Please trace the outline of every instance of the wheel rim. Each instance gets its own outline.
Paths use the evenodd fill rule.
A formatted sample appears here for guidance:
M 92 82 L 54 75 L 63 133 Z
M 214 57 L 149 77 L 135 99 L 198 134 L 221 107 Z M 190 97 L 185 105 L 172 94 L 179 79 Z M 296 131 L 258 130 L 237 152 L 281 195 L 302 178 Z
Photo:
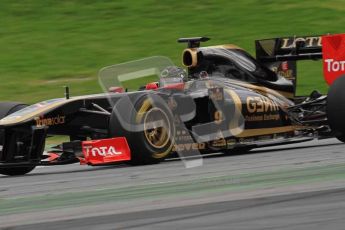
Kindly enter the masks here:
M 159 108 L 152 108 L 152 109 L 148 111 L 145 115 L 144 122 L 144 133 L 147 140 L 150 145 L 155 148 L 159 149 L 165 147 L 168 143 L 170 139 L 170 123 L 167 115 L 164 111 Z

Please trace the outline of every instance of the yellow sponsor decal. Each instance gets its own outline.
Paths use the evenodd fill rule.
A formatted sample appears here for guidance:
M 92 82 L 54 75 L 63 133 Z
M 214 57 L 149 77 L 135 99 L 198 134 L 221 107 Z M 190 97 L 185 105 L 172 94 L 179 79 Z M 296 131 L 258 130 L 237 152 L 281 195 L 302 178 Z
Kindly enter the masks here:
M 250 96 L 246 98 L 247 107 L 247 111 L 250 113 L 257 113 L 270 112 L 274 112 L 279 110 L 279 107 L 277 103 L 265 97 L 259 96 L 252 97 Z
M 43 118 L 37 117 L 34 119 L 37 127 L 47 126 L 51 126 L 63 124 L 65 123 L 65 116 L 63 116 L 57 115 L 59 116 L 48 118 Z
M 218 139 L 220 140 L 215 140 L 212 142 L 212 146 L 215 147 L 223 147 L 227 145 L 227 144 L 225 139 Z
M 266 121 L 275 121 L 280 120 L 280 115 L 278 114 L 264 114 L 262 115 L 249 115 L 245 116 L 245 120 L 249 122 L 253 122 Z
M 197 150 L 202 150 L 206 148 L 206 144 L 204 143 L 186 143 L 182 144 L 175 144 L 173 148 L 173 151 L 180 151 Z

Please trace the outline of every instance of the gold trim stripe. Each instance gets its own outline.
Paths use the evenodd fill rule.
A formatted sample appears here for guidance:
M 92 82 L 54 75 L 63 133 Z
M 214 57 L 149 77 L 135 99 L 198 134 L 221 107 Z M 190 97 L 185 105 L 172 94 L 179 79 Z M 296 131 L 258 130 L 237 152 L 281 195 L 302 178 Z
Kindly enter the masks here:
M 245 130 L 241 133 L 237 135 L 234 136 L 239 137 L 245 137 L 258 136 L 272 134 L 278 133 L 282 133 L 294 131 L 299 129 L 303 127 L 295 126 L 285 126 L 283 127 L 266 128 L 254 129 L 247 129 Z
M 231 120 L 229 124 L 229 129 L 230 133 L 235 134 L 233 135 L 240 134 L 244 131 L 243 130 L 245 121 L 245 119 L 242 113 L 242 102 L 240 98 L 237 93 L 233 90 L 227 89 L 226 91 L 230 96 L 233 100 L 235 104 L 235 111 L 234 115 Z
M 290 99 L 294 98 L 294 94 L 293 93 L 276 90 L 271 89 L 263 86 L 259 86 L 248 83 L 247 83 L 236 81 L 235 84 L 248 88 L 254 90 L 260 91 L 262 92 L 271 94 L 279 98 L 286 98 Z
M 81 96 L 72 97 L 69 99 L 61 98 L 61 100 L 59 100 L 50 104 L 45 105 L 42 107 L 38 108 L 34 111 L 30 113 L 24 114 L 20 116 L 16 117 L 6 117 L 0 120 L 0 125 L 2 126 L 6 126 L 21 123 L 33 118 L 41 116 L 41 115 L 49 112 L 54 109 L 66 104 L 80 100 L 92 98 L 106 97 L 107 94 L 95 94 L 91 95 Z M 44 101 L 36 103 L 36 104 L 46 102 Z
M 243 50 L 242 48 L 233 44 L 224 44 L 222 45 L 217 45 L 213 46 L 201 47 L 202 48 L 219 48 L 230 49 L 234 49 Z

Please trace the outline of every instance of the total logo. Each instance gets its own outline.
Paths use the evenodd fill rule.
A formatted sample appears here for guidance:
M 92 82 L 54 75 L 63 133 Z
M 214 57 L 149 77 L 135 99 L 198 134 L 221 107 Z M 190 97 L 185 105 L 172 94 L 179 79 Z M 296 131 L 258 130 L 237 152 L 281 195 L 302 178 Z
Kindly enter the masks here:
M 326 70 L 329 72 L 334 72 L 345 71 L 345 61 L 337 61 L 333 59 L 325 59 L 324 61 L 326 64 Z
M 331 35 L 323 36 L 322 41 L 322 49 L 323 63 L 323 67 L 324 77 L 328 85 L 331 85 L 336 79 L 345 75 L 345 34 L 337 34 Z
M 106 163 L 110 163 L 123 161 L 127 161 L 131 159 L 131 152 L 125 137 L 117 137 L 113 138 L 96 140 L 88 140 L 82 142 L 82 151 L 85 158 L 81 160 L 81 163 L 89 164 L 94 165 L 100 165 Z
M 90 155 L 94 157 L 99 156 L 105 157 L 109 156 L 113 156 L 122 155 L 122 152 L 116 150 L 114 146 L 108 146 L 94 147 L 90 145 L 91 146 L 85 146 L 83 147 L 85 151 L 86 155 L 86 157 L 89 157 Z

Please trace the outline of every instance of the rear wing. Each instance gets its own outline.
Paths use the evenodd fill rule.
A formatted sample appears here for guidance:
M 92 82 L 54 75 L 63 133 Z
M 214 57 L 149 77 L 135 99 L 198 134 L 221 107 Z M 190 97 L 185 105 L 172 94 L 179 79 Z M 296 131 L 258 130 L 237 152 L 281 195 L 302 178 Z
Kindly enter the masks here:
M 260 40 L 255 40 L 256 53 L 256 57 L 258 61 L 264 63 L 268 62 L 283 61 L 311 60 L 315 60 L 322 59 L 322 36 L 304 36 L 298 37 L 294 37 L 276 38 Z
M 274 72 L 288 80 L 293 84 L 293 88 L 292 93 L 294 98 L 296 96 L 297 74 L 297 68 L 296 61 L 301 60 L 317 60 L 322 59 L 322 36 L 301 36 L 297 37 L 295 36 L 293 37 L 287 37 L 258 40 L 255 41 L 256 53 L 256 59 L 262 64 Z

